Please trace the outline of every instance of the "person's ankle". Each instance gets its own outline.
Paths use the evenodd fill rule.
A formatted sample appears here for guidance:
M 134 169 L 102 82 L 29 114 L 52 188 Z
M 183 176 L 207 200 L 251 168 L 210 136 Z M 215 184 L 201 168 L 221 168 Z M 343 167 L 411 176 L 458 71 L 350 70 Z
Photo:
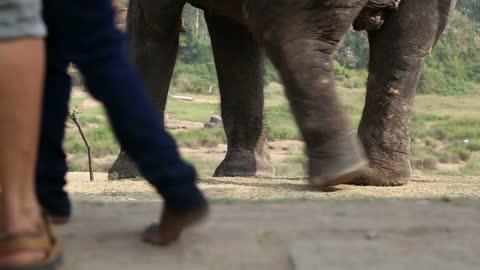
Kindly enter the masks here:
M 21 203 L 17 205 L 13 203 L 13 204 L 6 203 L 0 206 L 4 208 L 0 211 L 1 218 L 0 231 L 6 234 L 18 234 L 30 232 L 35 233 L 40 231 L 42 227 L 42 216 L 40 208 L 37 204 L 31 202 L 29 203 Z

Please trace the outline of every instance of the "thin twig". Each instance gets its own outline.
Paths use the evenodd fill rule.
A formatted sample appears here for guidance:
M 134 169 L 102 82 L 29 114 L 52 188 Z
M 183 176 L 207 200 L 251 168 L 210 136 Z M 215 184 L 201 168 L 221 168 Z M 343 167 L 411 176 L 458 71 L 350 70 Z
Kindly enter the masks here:
M 85 135 L 83 131 L 83 129 L 79 121 L 76 116 L 77 112 L 78 114 L 77 107 L 74 107 L 71 112 L 68 113 L 68 114 L 70 118 L 76 125 L 83 140 L 85 144 L 87 149 L 88 161 L 89 165 L 90 181 L 94 181 L 94 176 L 92 163 L 91 148 Z

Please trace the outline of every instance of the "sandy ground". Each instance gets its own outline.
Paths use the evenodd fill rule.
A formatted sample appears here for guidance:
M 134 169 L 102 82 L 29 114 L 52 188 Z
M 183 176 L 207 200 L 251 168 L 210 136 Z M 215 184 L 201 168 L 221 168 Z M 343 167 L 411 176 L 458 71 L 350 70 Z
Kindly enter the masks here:
M 200 226 L 188 231 L 177 244 L 167 248 L 153 248 L 139 241 L 142 227 L 156 219 L 160 211 L 161 203 L 148 185 L 139 180 L 119 181 L 108 181 L 105 174 L 97 174 L 95 182 L 89 182 L 86 173 L 70 173 L 68 189 L 75 201 L 74 210 L 75 215 L 70 225 L 57 228 L 65 243 L 65 259 L 62 270 L 113 269 L 147 270 L 152 269 L 209 269 L 213 270 L 234 269 L 296 269 L 301 270 L 334 269 L 477 269 L 480 265 L 480 179 L 473 177 L 460 177 L 418 176 L 406 187 L 384 188 L 341 186 L 328 192 L 321 192 L 308 189 L 304 181 L 292 179 L 204 179 L 199 182 L 213 204 L 211 218 Z
M 380 198 L 397 199 L 480 199 L 480 177 L 462 177 L 427 175 L 417 175 L 407 186 L 397 187 L 365 187 L 342 185 L 323 192 L 308 187 L 306 180 L 298 179 L 260 179 L 238 178 L 205 178 L 199 180 L 200 186 L 212 201 L 233 201 L 242 200 L 251 201 L 334 200 L 372 199 Z M 146 182 L 141 179 L 118 181 L 108 181 L 106 173 L 97 173 L 95 182 L 90 182 L 87 173 L 70 173 L 67 177 L 69 183 L 68 189 L 74 198 L 80 199 L 114 201 L 158 200 L 157 196 Z

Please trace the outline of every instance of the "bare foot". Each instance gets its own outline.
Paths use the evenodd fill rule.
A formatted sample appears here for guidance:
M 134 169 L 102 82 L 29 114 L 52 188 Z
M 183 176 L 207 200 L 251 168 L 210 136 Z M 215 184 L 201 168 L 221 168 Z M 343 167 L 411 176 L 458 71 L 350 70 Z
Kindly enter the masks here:
M 159 246 L 165 246 L 174 242 L 179 238 L 181 234 L 185 229 L 198 223 L 205 219 L 209 211 L 207 207 L 206 207 L 182 211 L 176 211 L 169 209 L 164 209 L 161 220 L 159 224 L 153 224 L 146 228 L 143 235 L 143 240 L 148 243 Z

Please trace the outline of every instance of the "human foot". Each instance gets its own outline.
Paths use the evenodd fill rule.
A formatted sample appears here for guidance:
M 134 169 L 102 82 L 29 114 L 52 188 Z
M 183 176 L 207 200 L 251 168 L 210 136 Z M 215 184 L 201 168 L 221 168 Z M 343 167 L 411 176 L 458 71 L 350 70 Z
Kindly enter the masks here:
M 197 208 L 186 210 L 176 210 L 165 208 L 161 218 L 160 223 L 151 225 L 145 229 L 143 236 L 143 240 L 148 243 L 159 246 L 166 246 L 176 241 L 184 230 L 204 220 L 209 214 L 208 206 Z

